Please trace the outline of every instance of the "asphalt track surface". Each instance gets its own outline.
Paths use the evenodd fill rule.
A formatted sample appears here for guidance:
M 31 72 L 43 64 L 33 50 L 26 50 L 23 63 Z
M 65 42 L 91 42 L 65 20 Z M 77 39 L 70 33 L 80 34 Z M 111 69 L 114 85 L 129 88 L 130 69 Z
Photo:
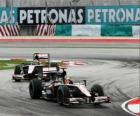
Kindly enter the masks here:
M 41 53 L 50 53 L 51 55 L 51 57 L 58 59 L 58 58 L 69 59 L 99 59 L 116 60 L 125 60 L 123 61 L 135 60 L 140 61 L 140 52 L 138 48 L 98 48 L 94 47 L 88 48 L 66 48 L 68 47 L 60 48 L 42 48 L 38 47 L 28 48 L 7 47 L 8 48 L 2 47 L 0 47 L 0 58 L 32 58 L 32 54 L 37 52 Z M 32 45 L 33 44 L 29 45 L 32 46 Z
M 111 96 L 112 100 L 112 104 L 103 104 L 100 106 L 89 105 L 75 106 L 69 108 L 65 107 L 61 107 L 56 103 L 43 100 L 31 100 L 28 91 L 28 82 L 15 83 L 11 81 L 11 76 L 14 70 L 0 71 L 0 79 L 1 77 L 0 86 L 0 116 L 131 116 L 131 115 L 122 110 L 120 106 L 123 102 L 131 98 L 139 96 L 139 69 L 140 65 L 138 61 L 139 59 L 139 49 L 118 49 L 114 48 L 110 49 L 96 48 L 75 48 L 77 49 L 71 48 L 33 48 L 35 47 L 29 48 L 8 48 L 0 47 L 0 57 L 4 58 L 9 57 L 9 58 L 16 57 L 24 57 L 31 58 L 32 53 L 37 52 L 41 52 L 45 53 L 49 52 L 52 54 L 52 58 L 58 59 L 80 60 L 86 63 L 84 66 L 76 67 L 68 67 L 68 75 L 72 77 L 76 80 L 80 80 L 87 79 L 89 89 L 94 83 L 98 83 L 102 85 L 106 94 L 107 95 Z

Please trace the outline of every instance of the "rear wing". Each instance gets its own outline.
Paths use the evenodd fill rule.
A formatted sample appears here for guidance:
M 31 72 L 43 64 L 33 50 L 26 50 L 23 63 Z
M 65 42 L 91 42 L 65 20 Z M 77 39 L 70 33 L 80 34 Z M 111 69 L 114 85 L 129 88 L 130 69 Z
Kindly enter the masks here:
M 37 62 L 35 61 L 43 63 L 47 66 L 50 67 L 60 67 L 58 68 L 65 70 L 63 69 L 67 69 L 67 67 L 65 66 L 63 61 L 57 60 L 50 60 L 50 54 L 48 53 L 34 53 L 33 56 L 33 62 Z
M 37 61 L 44 59 L 44 60 L 48 60 L 49 62 L 50 58 L 50 54 L 48 53 L 34 53 L 33 56 L 33 60 L 39 60 Z

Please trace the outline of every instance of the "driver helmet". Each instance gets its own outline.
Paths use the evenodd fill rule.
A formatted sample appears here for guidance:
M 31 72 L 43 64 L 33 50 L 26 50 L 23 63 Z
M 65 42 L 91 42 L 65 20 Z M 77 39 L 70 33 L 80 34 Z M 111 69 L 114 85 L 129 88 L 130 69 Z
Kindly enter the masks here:
M 72 77 L 67 77 L 65 80 L 65 84 L 73 84 L 73 82 L 71 78 Z

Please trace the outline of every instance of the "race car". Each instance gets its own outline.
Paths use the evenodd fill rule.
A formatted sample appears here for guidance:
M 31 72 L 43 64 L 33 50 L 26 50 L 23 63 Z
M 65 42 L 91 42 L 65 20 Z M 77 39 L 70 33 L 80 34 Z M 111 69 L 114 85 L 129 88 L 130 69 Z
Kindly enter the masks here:
M 104 92 L 103 87 L 98 84 L 94 84 L 89 91 L 86 86 L 86 80 L 84 80 L 81 82 L 75 82 L 70 79 L 66 78 L 66 73 L 63 72 L 61 73 L 49 71 L 47 71 L 46 74 L 46 79 L 47 81 L 41 79 L 43 78 L 36 78 L 31 80 L 29 84 L 29 93 L 31 98 L 34 99 L 38 99 L 43 98 L 43 99 L 56 101 L 59 105 L 63 105 L 67 106 L 75 104 L 94 104 L 98 105 L 102 103 L 110 103 L 110 97 L 104 95 Z
M 20 82 L 22 80 L 30 80 L 37 77 L 39 72 L 42 71 L 43 71 L 44 68 L 42 67 L 48 67 L 48 70 L 59 70 L 59 66 L 58 62 L 56 62 L 50 61 L 50 54 L 48 53 L 34 53 L 33 56 L 33 61 L 28 63 L 23 63 L 15 66 L 14 73 L 12 76 L 12 80 L 14 80 L 16 82 Z

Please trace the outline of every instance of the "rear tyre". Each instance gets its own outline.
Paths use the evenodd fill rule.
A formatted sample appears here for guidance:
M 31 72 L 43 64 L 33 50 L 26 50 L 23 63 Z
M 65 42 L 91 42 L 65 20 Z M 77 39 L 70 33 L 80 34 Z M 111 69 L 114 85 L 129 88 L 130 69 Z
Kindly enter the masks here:
M 41 97 L 42 93 L 42 85 L 41 80 L 37 79 L 34 79 L 30 81 L 29 88 L 30 97 L 33 99 L 39 99 Z

